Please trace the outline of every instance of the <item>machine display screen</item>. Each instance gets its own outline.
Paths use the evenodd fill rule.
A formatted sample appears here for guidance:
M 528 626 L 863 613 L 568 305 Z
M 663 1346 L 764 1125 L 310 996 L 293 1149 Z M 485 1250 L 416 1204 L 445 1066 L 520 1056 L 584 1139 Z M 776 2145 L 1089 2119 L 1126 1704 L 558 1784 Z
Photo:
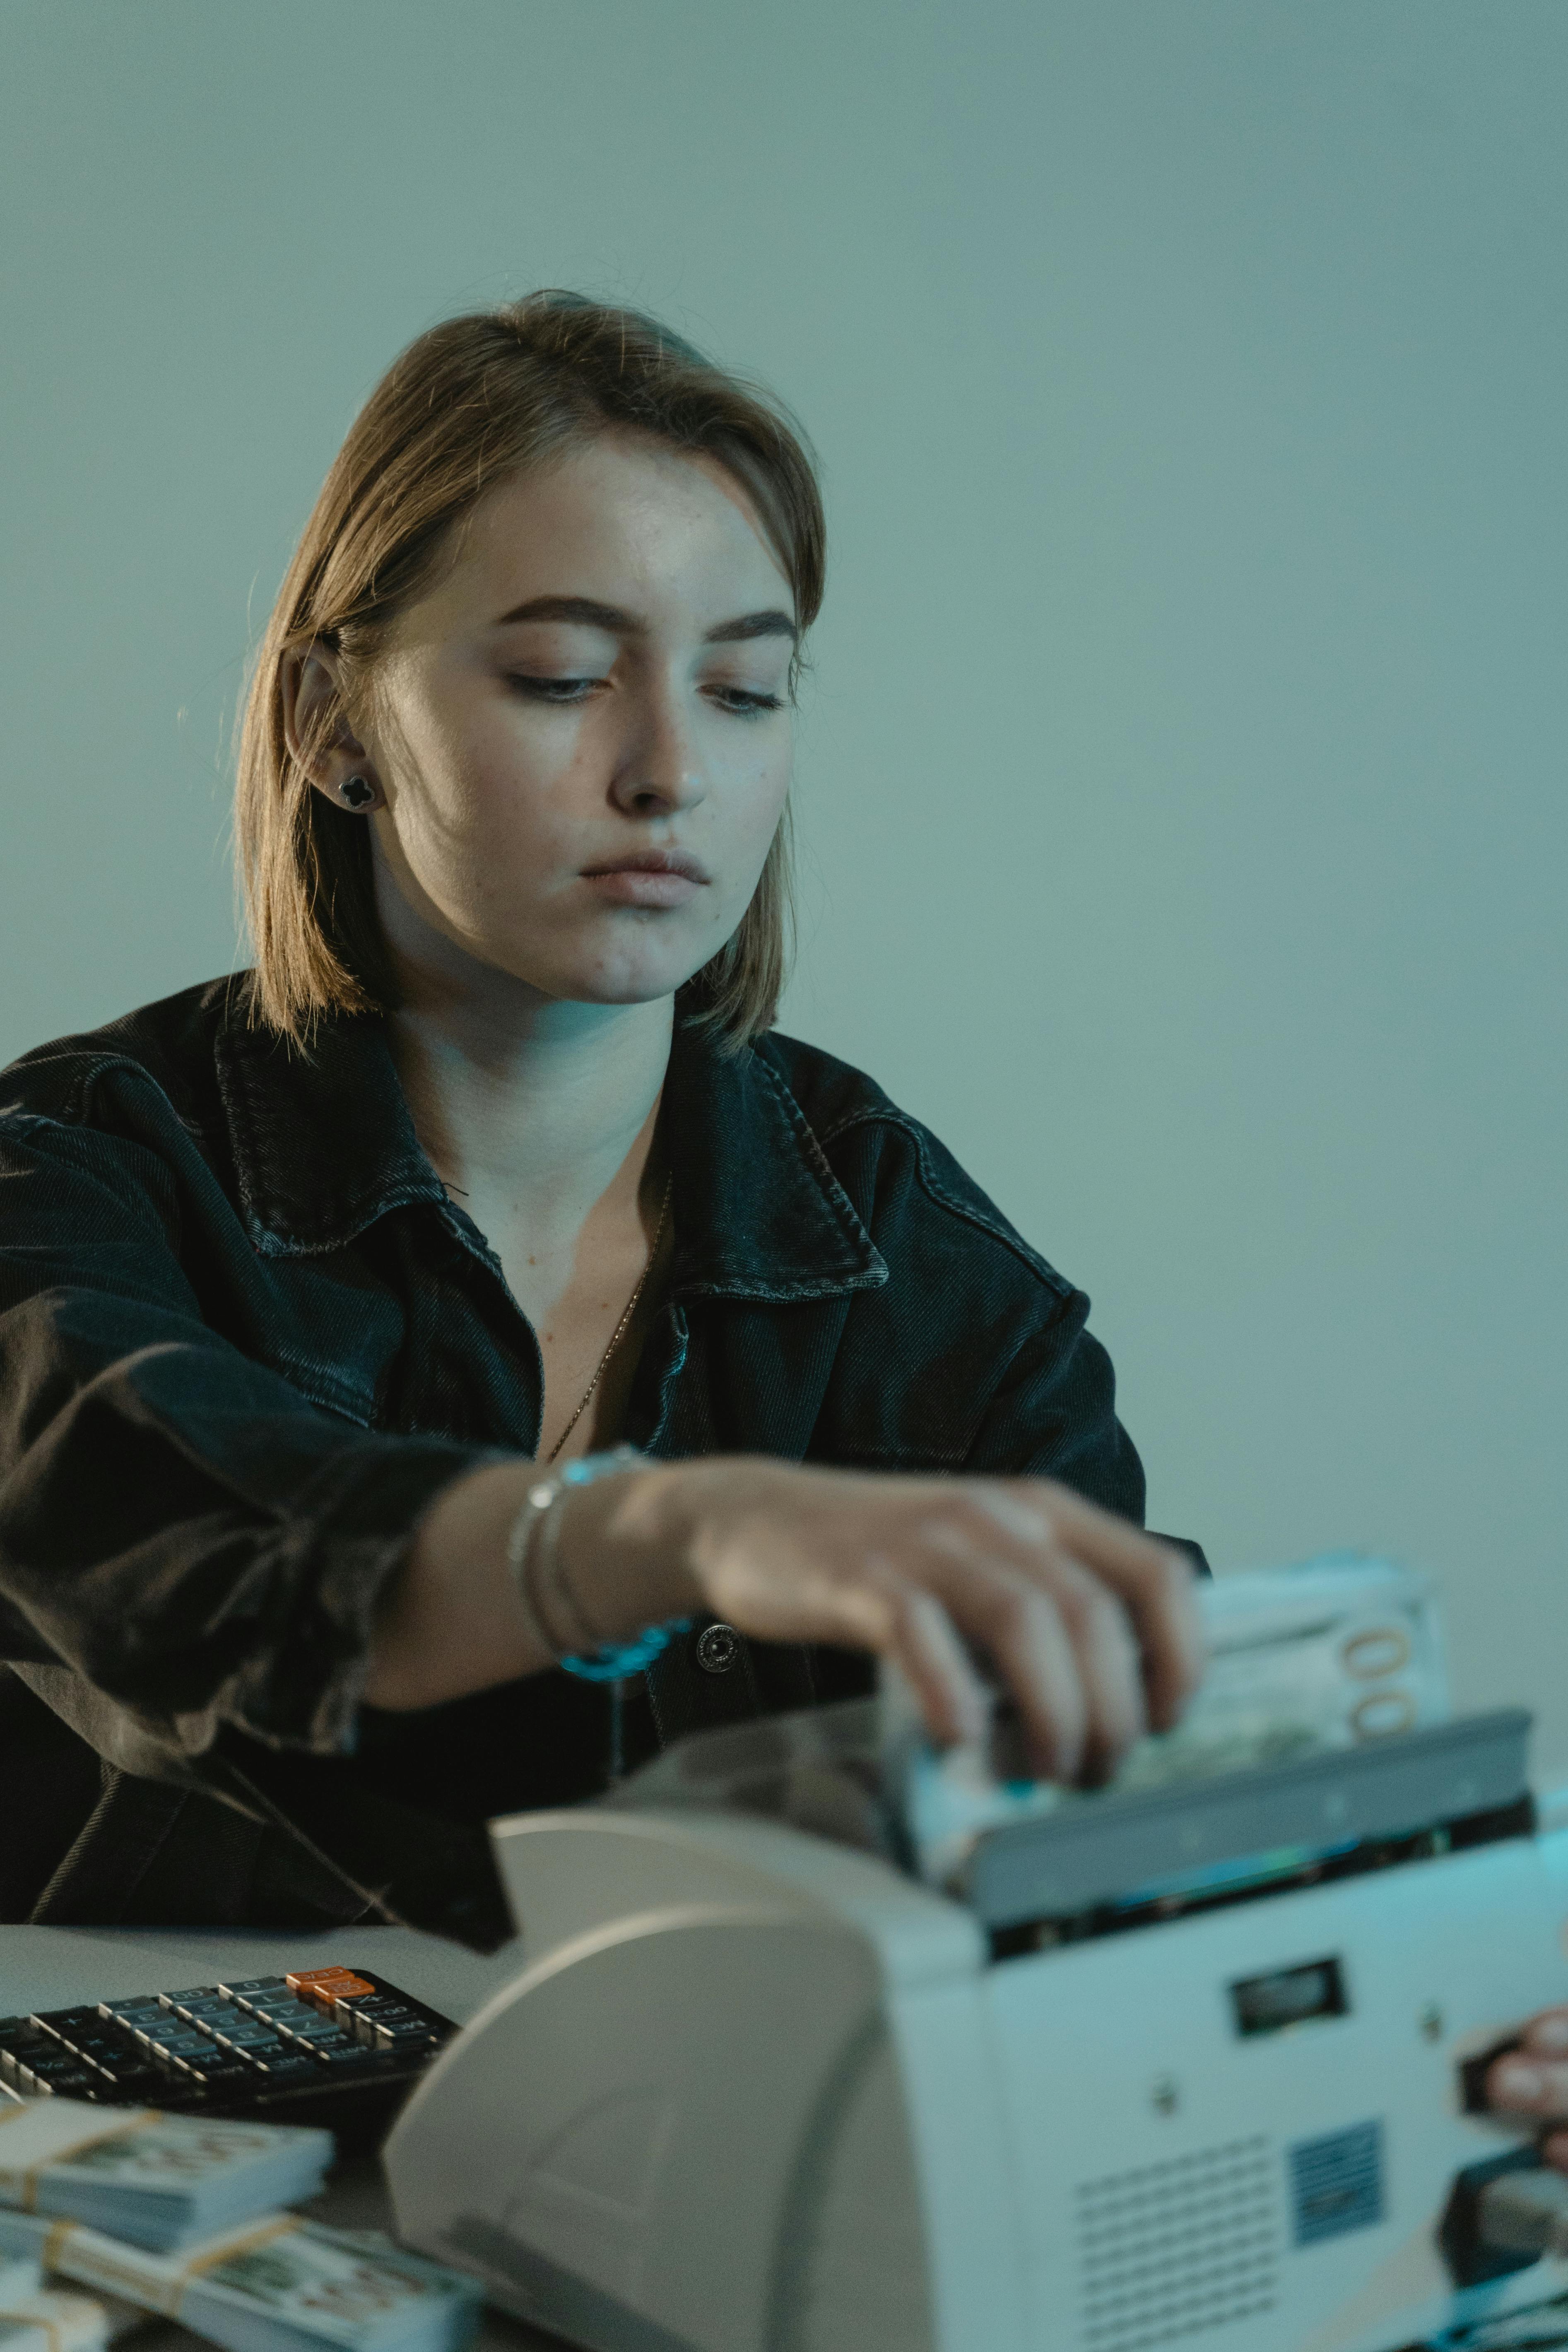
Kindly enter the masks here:
M 1288 1969 L 1235 1981 L 1228 1989 L 1237 2032 L 1244 2038 L 1269 2033 L 1314 2019 L 1346 2015 L 1350 2008 L 1339 1959 L 1331 1956 Z

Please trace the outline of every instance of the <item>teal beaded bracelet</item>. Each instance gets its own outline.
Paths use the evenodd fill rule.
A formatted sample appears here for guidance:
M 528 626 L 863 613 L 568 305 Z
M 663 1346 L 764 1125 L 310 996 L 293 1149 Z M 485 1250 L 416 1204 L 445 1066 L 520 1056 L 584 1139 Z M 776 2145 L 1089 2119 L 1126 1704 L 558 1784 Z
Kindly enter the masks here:
M 674 1634 L 690 1622 L 684 1619 L 646 1628 L 631 1643 L 597 1643 L 577 1604 L 560 1577 L 556 1550 L 556 1508 L 566 1491 L 639 1466 L 646 1457 L 626 1444 L 579 1458 L 531 1484 L 508 1538 L 507 1558 L 520 1598 L 538 1639 L 565 1671 L 589 1682 L 610 1682 L 639 1673 L 661 1654 Z

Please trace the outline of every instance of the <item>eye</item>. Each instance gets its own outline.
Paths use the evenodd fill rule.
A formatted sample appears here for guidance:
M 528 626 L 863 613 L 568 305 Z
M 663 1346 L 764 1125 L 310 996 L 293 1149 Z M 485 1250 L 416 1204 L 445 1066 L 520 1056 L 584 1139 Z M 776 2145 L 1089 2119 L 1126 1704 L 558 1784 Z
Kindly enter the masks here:
M 778 710 L 784 707 L 784 698 L 779 695 L 728 687 L 718 687 L 710 689 L 711 698 L 721 709 L 741 717 L 752 718 Z
M 510 683 L 528 698 L 556 705 L 569 705 L 584 701 L 595 688 L 604 683 L 601 678 L 590 677 L 563 677 L 541 676 L 526 673 L 510 673 Z

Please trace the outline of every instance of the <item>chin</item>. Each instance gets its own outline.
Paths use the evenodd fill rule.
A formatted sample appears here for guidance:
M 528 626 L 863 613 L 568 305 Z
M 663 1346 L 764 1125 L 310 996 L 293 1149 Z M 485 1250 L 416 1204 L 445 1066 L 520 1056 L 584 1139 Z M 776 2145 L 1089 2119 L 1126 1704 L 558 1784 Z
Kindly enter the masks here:
M 679 940 L 649 925 L 639 925 L 630 940 L 620 926 L 621 935 L 584 943 L 580 953 L 563 957 L 550 983 L 551 992 L 574 1001 L 615 1005 L 633 1005 L 669 998 L 722 948 L 725 939 Z
M 684 961 L 658 961 L 625 960 L 607 970 L 603 962 L 590 962 L 542 971 L 537 963 L 511 965 L 516 975 L 556 1001 L 613 1007 L 639 1005 L 670 998 L 700 967 Z

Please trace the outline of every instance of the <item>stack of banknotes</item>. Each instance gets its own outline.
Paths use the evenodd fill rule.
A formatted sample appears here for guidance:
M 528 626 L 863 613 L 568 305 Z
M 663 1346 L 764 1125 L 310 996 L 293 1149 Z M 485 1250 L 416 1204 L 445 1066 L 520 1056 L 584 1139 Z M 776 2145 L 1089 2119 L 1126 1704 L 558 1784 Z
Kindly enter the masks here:
M 295 2126 L 214 2121 L 135 2110 L 117 2112 L 51 2096 L 0 2107 L 0 2290 L 10 2284 L 13 2310 L 0 2312 L 0 2352 L 34 2352 L 5 2336 L 6 2322 L 46 2327 L 37 2352 L 100 2352 L 121 2306 L 173 2318 L 231 2352 L 457 2352 L 476 2331 L 482 2294 L 475 2281 L 402 2251 L 387 2239 L 339 2231 L 278 2209 L 282 2200 L 313 2194 L 333 2153 L 331 2134 Z M 92 2288 L 110 2299 L 110 2311 L 79 2296 L 40 2294 L 40 2274 Z
M 331 2134 L 321 2129 L 203 2119 L 142 2109 L 113 2110 L 51 2096 L 0 2110 L 0 2205 L 19 2206 L 39 2214 L 68 2217 L 153 2251 L 171 2251 L 210 2237 L 228 2225 L 309 2197 L 318 2191 L 334 2150 Z
M 31 2252 L 47 2270 L 180 2324 L 231 2352 L 462 2352 L 477 2329 L 483 2294 L 477 2282 L 365 2233 L 338 2231 L 292 2214 L 274 2214 L 172 2252 L 157 2253 L 69 2221 L 0 2209 L 0 2252 Z
M 1449 1699 L 1436 1604 L 1428 1580 L 1405 1567 L 1361 1555 L 1335 1553 L 1297 1566 L 1228 1573 L 1196 1589 L 1207 1663 L 1203 1682 L 1176 1729 L 1137 1741 L 1109 1786 L 1121 1793 L 1174 1787 L 1376 1740 L 1447 1720 Z M 976 1838 L 987 1830 L 1097 1799 L 1028 1778 L 1010 1709 L 999 1698 L 987 1740 L 939 1754 L 926 1742 L 908 1687 L 894 1675 L 883 1677 L 881 1781 L 920 1874 L 936 1885 L 957 1885 Z
M 1117 1794 L 1172 1788 L 1398 1735 L 1447 1720 L 1448 1696 L 1436 1601 L 1426 1579 L 1395 1564 L 1357 1555 L 1330 1555 L 1293 1567 L 1232 1572 L 1196 1588 L 1207 1664 L 1202 1685 L 1177 1728 L 1137 1741 L 1109 1786 Z M 847 1703 L 709 1734 L 679 1744 L 626 1780 L 605 1802 L 616 1808 L 721 1808 L 749 1811 L 893 1857 L 932 1885 L 962 1894 L 975 1843 L 990 1830 L 1103 1800 L 1103 1792 L 1067 1789 L 1032 1779 L 1005 1694 L 992 1692 L 992 1720 L 983 1739 L 940 1752 L 928 1740 L 911 1691 L 896 1670 L 883 1669 L 878 1699 Z
M 109 2315 L 103 2305 L 86 2297 L 43 2288 L 39 2261 L 35 2257 L 0 2254 L 0 2352 L 102 2352 L 110 2335 Z

